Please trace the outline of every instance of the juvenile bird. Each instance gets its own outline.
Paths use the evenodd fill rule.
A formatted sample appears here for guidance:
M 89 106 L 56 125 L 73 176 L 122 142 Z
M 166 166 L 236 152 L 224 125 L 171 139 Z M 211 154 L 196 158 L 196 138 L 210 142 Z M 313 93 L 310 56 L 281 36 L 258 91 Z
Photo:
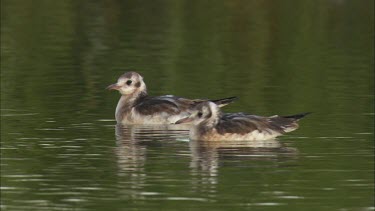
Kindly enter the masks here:
M 146 85 L 141 75 L 135 72 L 127 72 L 120 76 L 116 83 L 108 86 L 107 89 L 112 90 L 117 90 L 121 93 L 121 97 L 116 107 L 115 116 L 117 123 L 130 124 L 171 124 L 193 112 L 197 104 L 207 100 L 201 99 L 188 99 L 171 95 L 158 96 L 154 97 L 147 94 Z M 231 97 L 215 100 L 211 100 L 214 104 L 220 107 L 224 106 L 234 101 L 237 97 Z
M 190 139 L 195 140 L 204 140 L 208 141 L 225 140 L 266 140 L 274 138 L 288 132 L 295 131 L 298 127 L 297 121 L 310 113 L 304 113 L 288 116 L 276 116 L 266 117 L 251 115 L 244 113 L 230 113 L 226 114 L 222 113 L 217 105 L 212 102 L 202 102 L 196 106 L 195 110 L 189 116 L 179 120 L 175 123 L 177 124 L 193 122 L 194 126 L 190 130 Z

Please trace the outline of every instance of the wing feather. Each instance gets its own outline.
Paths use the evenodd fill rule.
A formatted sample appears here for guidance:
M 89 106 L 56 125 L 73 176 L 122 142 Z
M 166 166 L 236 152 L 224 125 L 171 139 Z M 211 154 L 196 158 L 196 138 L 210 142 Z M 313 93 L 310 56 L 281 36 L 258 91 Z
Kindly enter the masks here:
M 263 117 L 254 115 L 250 115 L 243 113 L 236 113 L 232 114 L 224 114 L 221 118 L 216 127 L 217 131 L 221 134 L 230 133 L 235 133 L 244 135 L 245 134 L 250 133 L 256 130 L 266 133 L 270 134 L 273 132 L 282 133 L 286 132 L 286 129 L 290 127 L 294 127 L 295 125 L 294 121 L 279 116 L 273 117 Z
M 179 114 L 181 111 L 177 103 L 176 104 L 173 100 L 169 100 L 161 97 L 150 97 L 143 99 L 141 103 L 137 104 L 135 107 L 136 111 L 143 115 L 153 115 L 155 114 L 164 112 L 170 114 Z
M 173 115 L 179 114 L 183 111 L 184 111 L 190 107 L 187 100 L 183 100 L 183 98 L 176 97 L 174 96 L 169 95 L 167 96 L 151 97 L 147 97 L 143 99 L 140 103 L 135 106 L 136 111 L 143 115 L 153 115 L 159 113 L 167 113 Z

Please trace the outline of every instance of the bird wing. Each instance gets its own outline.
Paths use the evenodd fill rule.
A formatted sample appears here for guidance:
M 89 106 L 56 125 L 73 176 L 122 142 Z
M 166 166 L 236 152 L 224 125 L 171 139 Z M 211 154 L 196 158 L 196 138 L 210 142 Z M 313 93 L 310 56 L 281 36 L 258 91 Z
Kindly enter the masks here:
M 182 98 L 170 95 L 169 95 L 164 96 L 152 97 L 147 97 L 143 99 L 140 103 L 135 106 L 135 109 L 140 113 L 144 115 L 151 115 L 164 112 L 173 115 L 175 115 L 187 110 L 187 109 L 191 107 L 192 102 L 193 101 Z
M 140 103 L 135 106 L 136 110 L 140 113 L 144 115 L 150 115 L 163 112 L 170 114 L 178 114 L 182 112 L 191 111 L 198 104 L 205 101 L 210 101 L 205 99 L 188 99 L 176 96 L 170 95 L 160 96 L 154 97 L 148 96 L 142 99 Z M 234 97 L 229 97 L 212 101 L 220 107 L 224 106 L 232 102 L 238 98 Z
M 217 131 L 221 134 L 230 133 L 245 134 L 250 133 L 256 130 L 270 134 L 275 132 L 282 133 L 286 132 L 285 128 L 290 126 L 295 121 L 281 117 L 277 116 L 269 117 L 263 117 L 254 115 L 250 115 L 245 113 L 234 113 L 230 114 L 224 114 L 220 119 L 216 127 Z
M 237 97 L 234 96 L 234 97 L 223 98 L 221 99 L 209 100 L 213 102 L 220 107 L 226 106 L 227 105 L 231 103 L 236 100 L 237 100 Z

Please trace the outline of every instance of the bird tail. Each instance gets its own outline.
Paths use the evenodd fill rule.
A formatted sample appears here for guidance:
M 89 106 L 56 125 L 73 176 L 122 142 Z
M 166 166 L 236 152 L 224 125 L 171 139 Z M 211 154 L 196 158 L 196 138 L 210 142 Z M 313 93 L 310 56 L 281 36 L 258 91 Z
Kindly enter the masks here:
M 285 133 L 290 132 L 296 130 L 299 126 L 297 122 L 302 118 L 311 113 L 312 112 L 304 112 L 306 113 L 294 114 L 296 115 L 282 116 L 274 116 L 270 118 L 270 122 L 272 122 L 272 124 L 282 130 L 282 133 Z
M 213 102 L 220 107 L 226 106 L 227 105 L 238 99 L 237 97 L 233 96 L 234 97 L 222 98 L 224 99 L 209 100 Z

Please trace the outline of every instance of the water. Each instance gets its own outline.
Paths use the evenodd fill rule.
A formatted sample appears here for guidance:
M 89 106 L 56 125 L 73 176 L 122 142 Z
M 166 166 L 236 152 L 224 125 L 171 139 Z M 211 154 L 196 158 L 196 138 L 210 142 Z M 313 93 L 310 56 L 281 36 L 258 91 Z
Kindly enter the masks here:
M 149 1 L 32 1 L 1 1 L 1 210 L 256 210 L 374 210 L 374 48 L 374 20 L 373 1 L 330 0 L 326 1 Z M 260 115 L 287 114 L 309 111 L 315 112 L 302 120 L 300 129 L 274 141 L 256 143 L 226 142 L 189 142 L 186 129 L 173 127 L 122 127 L 115 124 L 114 111 L 119 95 L 103 89 L 128 69 L 135 69 L 144 76 L 150 95 L 172 94 L 193 98 L 238 96 L 240 100 L 224 109 L 228 112 L 244 111 Z

